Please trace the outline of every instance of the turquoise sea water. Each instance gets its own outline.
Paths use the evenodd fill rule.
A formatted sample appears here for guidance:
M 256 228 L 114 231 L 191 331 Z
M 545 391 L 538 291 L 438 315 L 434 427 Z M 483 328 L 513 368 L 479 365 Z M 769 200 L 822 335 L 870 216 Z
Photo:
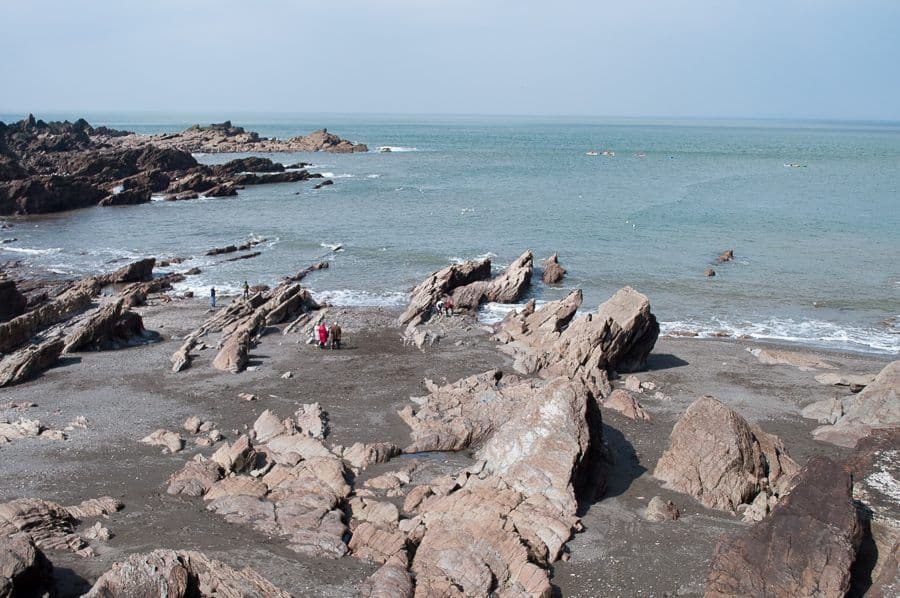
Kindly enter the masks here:
M 455 260 L 490 255 L 499 268 L 528 248 L 540 259 L 556 251 L 570 274 L 560 287 L 535 286 L 533 294 L 539 301 L 556 298 L 579 286 L 585 292 L 585 307 L 594 307 L 626 283 L 647 294 L 665 330 L 719 331 L 861 351 L 900 352 L 900 285 L 900 124 L 877 123 L 649 121 L 554 118 L 334 116 L 234 117 L 234 123 L 268 136 L 288 137 L 325 126 L 344 138 L 396 149 L 392 153 L 272 155 L 277 162 L 313 161 L 317 172 L 332 173 L 335 185 L 315 192 L 309 182 L 246 188 L 238 197 L 86 210 L 19 221 L 1 236 L 17 236 L 18 242 L 0 246 L 0 260 L 18 258 L 70 275 L 115 268 L 115 259 L 147 255 L 195 257 L 180 267 L 200 266 L 205 272 L 184 285 L 206 295 L 209 285 L 236 290 L 242 281 L 271 283 L 328 253 L 327 245 L 343 244 L 344 250 L 330 257 L 333 268 L 308 280 L 314 291 L 338 304 L 403 304 L 406 291 L 430 272 Z M 196 122 L 222 121 L 222 116 L 88 115 L 88 121 L 145 133 L 181 130 Z M 201 256 L 208 249 L 253 237 L 269 238 L 259 258 L 213 266 L 218 260 Z M 714 266 L 716 254 L 733 248 L 736 262 Z M 226 161 L 234 155 L 197 155 L 204 162 Z M 585 156 L 588 150 L 615 152 L 615 156 Z M 495 317 L 502 311 L 489 305 L 482 317 Z M 718 275 L 710 280 L 702 272 L 712 264 Z M 74 119 L 79 114 L 36 116 Z M 7 122 L 23 115 L 0 115 Z

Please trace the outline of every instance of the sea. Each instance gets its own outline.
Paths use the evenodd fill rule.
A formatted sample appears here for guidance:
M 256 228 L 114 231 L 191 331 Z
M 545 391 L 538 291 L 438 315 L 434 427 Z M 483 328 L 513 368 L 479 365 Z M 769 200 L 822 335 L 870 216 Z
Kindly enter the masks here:
M 559 286 L 545 286 L 537 276 L 529 295 L 541 303 L 582 288 L 585 310 L 593 309 L 626 284 L 647 295 L 665 332 L 690 332 L 704 337 L 722 334 L 849 351 L 898 355 L 900 341 L 900 123 L 545 117 L 335 115 L 246 115 L 230 116 L 234 124 L 268 137 L 286 138 L 324 127 L 342 137 L 368 144 L 369 153 L 343 155 L 316 153 L 264 155 L 282 163 L 309 162 L 335 185 L 313 191 L 314 181 L 247 187 L 236 197 L 89 209 L 17 220 L 1 236 L 18 240 L 0 244 L 0 262 L 16 259 L 63 276 L 78 276 L 115 269 L 126 260 L 147 256 L 188 258 L 174 270 L 200 267 L 203 273 L 177 286 L 204 301 L 212 285 L 222 294 L 237 293 L 242 283 L 269 284 L 324 258 L 332 267 L 306 279 L 315 296 L 343 306 L 403 306 L 411 288 L 431 272 L 460 260 L 490 257 L 497 271 L 530 248 L 538 261 L 556 252 L 569 274 Z M 224 115 L 90 114 L 36 114 L 46 120 L 86 118 L 92 123 L 144 133 L 176 132 L 197 123 L 221 122 Z M 260 257 L 232 262 L 203 255 L 210 248 L 261 238 Z M 496 321 L 511 307 L 490 304 L 479 313 L 484 322 Z M 221 163 L 242 154 L 195 154 L 202 163 Z M 734 261 L 717 265 L 715 258 L 731 248 Z M 16 121 L 24 114 L 2 114 L 0 121 Z M 712 266 L 715 277 L 703 275 Z

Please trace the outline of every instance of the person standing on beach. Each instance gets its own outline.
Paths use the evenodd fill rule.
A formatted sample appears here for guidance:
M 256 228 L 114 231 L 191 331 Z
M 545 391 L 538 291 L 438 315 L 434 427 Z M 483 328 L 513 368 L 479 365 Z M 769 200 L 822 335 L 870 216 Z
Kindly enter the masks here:
M 325 349 L 328 338 L 328 330 L 324 323 L 322 323 L 317 327 L 319 343 L 319 349 Z
M 210 304 L 212 308 L 216 308 L 216 291 L 215 287 L 211 287 L 210 292 Z
M 453 311 L 454 305 L 452 299 L 448 296 L 444 304 L 445 312 L 445 316 L 453 316 Z
M 331 340 L 331 350 L 340 349 L 342 330 L 336 321 L 332 323 L 330 328 L 329 333 Z
M 248 282 L 245 280 L 243 284 L 243 297 L 246 301 L 249 297 L 249 293 L 250 289 Z

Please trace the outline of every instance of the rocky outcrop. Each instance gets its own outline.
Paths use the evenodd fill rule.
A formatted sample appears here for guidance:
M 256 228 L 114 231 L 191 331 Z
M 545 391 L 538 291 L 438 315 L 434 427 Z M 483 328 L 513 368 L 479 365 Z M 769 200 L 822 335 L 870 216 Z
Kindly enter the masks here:
M 406 550 L 401 550 L 393 555 L 371 576 L 364 581 L 360 590 L 360 598 L 413 598 L 414 594 L 413 583 L 408 567 L 408 556 Z
M 567 272 L 559 263 L 558 258 L 558 253 L 555 253 L 542 262 L 542 279 L 545 284 L 557 284 L 563 279 Z
M 191 461 L 169 479 L 168 493 L 175 494 L 202 495 L 207 503 L 207 509 L 221 515 L 231 523 L 250 525 L 264 533 L 284 538 L 292 550 L 304 554 L 336 558 L 348 553 L 344 538 L 347 531 L 341 506 L 352 490 L 346 479 L 347 471 L 341 459 L 325 447 L 322 441 L 309 435 L 291 418 L 281 421 L 266 410 L 253 425 L 256 442 L 243 435 L 230 445 L 226 443 L 210 458 L 213 464 Z M 308 415 L 309 409 L 300 409 L 295 418 L 302 420 Z
M 458 264 L 453 264 L 433 273 L 411 292 L 409 305 L 399 319 L 401 326 L 414 327 L 427 321 L 430 317 L 438 301 L 453 293 L 455 289 L 489 278 L 491 273 L 491 263 L 489 259 L 478 261 L 469 261 Z
M 795 351 L 772 349 L 754 349 L 749 352 L 757 357 L 760 363 L 767 365 L 786 365 L 796 367 L 802 371 L 809 371 L 819 369 L 835 369 L 834 365 L 824 360 L 813 354 Z
M 0 538 L 6 538 L 12 535 L 21 533 L 29 536 L 36 546 L 45 549 L 71 550 L 88 557 L 91 552 L 87 542 L 75 532 L 75 528 L 82 518 L 105 516 L 114 513 L 123 507 L 118 500 L 108 497 L 103 497 L 99 499 L 91 499 L 72 507 L 65 507 L 53 502 L 37 499 L 19 499 L 0 504 Z
M 474 310 L 483 302 L 513 303 L 519 300 L 530 286 L 533 272 L 533 255 L 531 251 L 526 251 L 501 273 L 492 279 L 477 281 L 454 289 L 451 297 L 456 308 Z
M 7 353 L 24 344 L 45 328 L 63 321 L 88 308 L 92 303 L 94 296 L 99 293 L 100 287 L 93 279 L 85 279 L 67 290 L 51 301 L 40 306 L 7 322 L 0 323 L 0 353 Z
M 659 334 L 659 325 L 651 310 L 648 298 L 629 287 L 625 287 L 600 306 L 597 312 L 574 318 L 582 299 L 580 291 L 575 291 L 562 300 L 550 302 L 537 309 L 531 302 L 519 313 L 512 312 L 501 324 L 495 338 L 502 343 L 501 349 L 515 357 L 515 370 L 526 374 L 537 373 L 544 377 L 564 375 L 581 380 L 596 397 L 603 397 L 610 392 L 607 375 L 609 371 L 628 372 L 643 368 Z
M 822 426 L 813 431 L 813 436 L 818 440 L 846 447 L 853 447 L 862 438 L 870 434 L 873 430 L 900 427 L 900 359 L 887 365 L 864 390 L 857 394 L 845 409 L 843 415 L 832 425 Z
M 862 531 L 851 495 L 852 482 L 850 476 L 840 465 L 825 457 L 818 456 L 813 458 L 802 471 L 792 492 L 775 507 L 771 515 L 745 532 L 721 539 L 716 547 L 706 584 L 705 597 L 710 598 L 752 596 L 843 597 L 850 587 L 851 570 L 862 536 Z
M 26 297 L 20 293 L 16 286 L 15 280 L 0 280 L 0 323 L 20 315 L 24 312 L 28 302 Z
M 316 131 L 306 136 L 299 136 L 283 140 L 264 138 L 255 132 L 247 131 L 242 127 L 233 126 L 230 121 L 205 126 L 196 125 L 180 133 L 149 136 L 149 140 L 137 135 L 121 136 L 111 141 L 126 147 L 148 142 L 155 146 L 175 149 L 195 153 L 251 153 L 308 152 L 355 153 L 369 151 L 366 145 L 344 140 L 324 129 Z M 261 162 L 249 162 L 250 167 L 242 172 L 262 172 L 257 168 L 264 167 Z
M 146 554 L 132 554 L 123 561 L 115 563 L 110 570 L 101 576 L 84 598 L 129 598 L 141 596 L 164 596 L 168 598 L 266 597 L 279 598 L 290 598 L 290 594 L 279 589 L 252 569 L 246 568 L 239 571 L 195 551 L 156 550 Z
M 644 516 L 648 521 L 659 522 L 678 519 L 679 515 L 679 511 L 673 502 L 669 500 L 665 500 L 658 496 L 654 496 L 650 501 L 645 511 Z
M 63 351 L 64 341 L 60 338 L 54 337 L 36 344 L 30 345 L 2 358 L 0 362 L 0 388 L 29 380 L 54 365 Z
M 748 518 L 760 518 L 790 489 L 798 467 L 787 455 L 780 440 L 756 427 L 751 427 L 740 415 L 712 397 L 704 396 L 694 402 L 676 423 L 670 436 L 669 446 L 656 465 L 654 476 L 672 489 L 691 495 L 707 507 L 736 513 L 759 500 Z
M 178 200 L 198 197 L 201 193 L 207 197 L 233 196 L 244 185 L 308 180 L 322 176 L 303 170 L 286 170 L 284 166 L 263 158 L 249 157 L 214 166 L 199 165 L 189 151 L 306 151 L 311 148 L 327 151 L 365 151 L 365 146 L 351 144 L 323 131 L 287 142 L 268 140 L 234 127 L 193 128 L 180 135 L 144 136 L 100 127 L 95 129 L 85 121 L 48 123 L 31 118 L 9 125 L 0 122 L 0 214 L 20 215 L 56 212 L 93 206 L 121 206 L 150 202 L 154 193 L 165 193 L 167 199 Z
M 600 445 L 600 421 L 592 414 L 591 401 L 583 386 L 562 378 L 541 383 L 525 382 L 490 393 L 491 379 L 495 388 L 503 377 L 490 372 L 434 393 L 414 415 L 435 438 L 458 438 L 458 448 L 477 446 L 476 465 L 463 471 L 449 483 L 437 481 L 426 491 L 418 491 L 416 500 L 406 500 L 406 506 L 413 508 L 412 519 L 399 522 L 411 532 L 408 540 L 418 544 L 411 567 L 414 574 L 416 595 L 516 595 L 551 596 L 551 587 L 545 567 L 559 559 L 564 544 L 578 526 L 576 488 L 583 487 L 588 469 L 583 466 L 594 461 L 593 450 Z M 504 421 L 491 421 L 490 416 L 480 412 L 496 410 L 505 413 Z M 472 414 L 490 425 L 469 423 Z M 513 399 L 516 408 L 504 410 L 504 402 Z M 467 386 L 474 390 L 467 395 L 458 392 Z
M 136 338 L 143 338 L 145 332 L 141 316 L 124 308 L 124 299 L 119 299 L 114 302 L 98 308 L 94 312 L 83 319 L 77 326 L 65 339 L 64 353 L 69 353 L 89 349 L 97 350 L 122 347 Z
M 137 260 L 126 265 L 112 273 L 98 277 L 98 281 L 102 284 L 114 284 L 119 283 L 142 282 L 152 280 L 152 274 L 156 261 L 154 257 Z
M 3 538 L 3 543 L 0 547 L 0 598 L 52 598 L 57 596 L 52 564 L 27 534 L 16 534 L 8 538 Z

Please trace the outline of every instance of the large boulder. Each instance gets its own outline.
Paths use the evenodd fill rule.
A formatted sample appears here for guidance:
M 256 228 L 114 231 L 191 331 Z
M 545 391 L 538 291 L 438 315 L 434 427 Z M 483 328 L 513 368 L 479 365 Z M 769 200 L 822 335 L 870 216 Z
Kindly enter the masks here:
M 78 505 L 66 507 L 54 502 L 38 499 L 19 499 L 0 504 L 0 539 L 19 533 L 27 534 L 39 548 L 79 550 L 83 549 L 87 543 L 75 533 L 75 527 L 80 520 L 89 517 L 98 517 L 111 514 L 122 508 L 122 503 L 112 497 L 102 497 L 84 501 Z
M 864 390 L 857 394 L 850 405 L 844 409 L 843 415 L 832 425 L 821 426 L 812 432 L 816 439 L 841 446 L 852 447 L 862 438 L 870 434 L 873 430 L 900 427 L 900 359 L 887 365 Z
M 211 559 L 202 553 L 191 551 L 156 550 L 146 554 L 132 554 L 123 561 L 118 562 L 98 579 L 84 598 L 127 598 L 140 597 L 191 598 L 210 598 L 225 597 L 246 598 L 255 597 L 290 598 L 289 594 L 279 589 L 252 569 L 246 568 L 239 571 L 221 562 Z
M 704 396 L 694 402 L 676 423 L 670 436 L 669 445 L 656 465 L 654 476 L 672 489 L 689 494 L 708 507 L 735 513 L 743 505 L 750 505 L 761 493 L 764 501 L 761 506 L 763 516 L 768 506 L 768 498 L 780 496 L 788 491 L 798 467 L 786 454 L 780 440 L 758 429 L 752 428 L 740 415 L 712 397 Z
M 137 282 L 148 281 L 152 279 L 152 272 L 156 262 L 155 258 L 144 258 L 130 263 L 110 274 L 101 277 L 105 283 L 110 284 L 116 283 Z
M 396 553 L 372 575 L 364 581 L 360 589 L 360 598 L 412 598 L 414 594 L 412 578 L 408 570 L 408 556 L 405 550 Z
M 851 495 L 852 479 L 842 466 L 826 457 L 816 456 L 804 467 L 793 490 L 774 510 L 772 514 L 746 531 L 721 539 L 717 544 L 706 582 L 705 598 L 749 596 L 844 597 L 850 587 L 851 571 L 862 536 L 862 529 Z
M 502 272 L 491 280 L 477 281 L 455 289 L 452 294 L 453 303 L 458 308 L 474 310 L 483 302 L 513 303 L 519 300 L 530 286 L 533 272 L 533 255 L 531 251 L 526 251 L 520 256 Z
M 0 549 L 0 598 L 52 598 L 56 596 L 55 582 L 53 578 L 53 568 L 51 563 L 44 554 L 34 543 L 29 534 L 19 533 L 4 539 Z
M 61 322 L 86 309 L 92 304 L 93 298 L 100 292 L 100 286 L 95 279 L 88 278 L 80 281 L 51 301 L 35 308 L 7 322 L 0 323 L 0 353 L 8 353 L 27 342 L 42 330 L 54 324 Z

